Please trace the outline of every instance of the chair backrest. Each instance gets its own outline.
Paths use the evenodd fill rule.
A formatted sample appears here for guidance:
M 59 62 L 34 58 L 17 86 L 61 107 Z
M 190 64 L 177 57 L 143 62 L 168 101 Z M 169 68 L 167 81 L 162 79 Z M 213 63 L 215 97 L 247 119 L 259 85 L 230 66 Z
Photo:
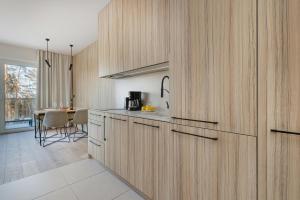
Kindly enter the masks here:
M 43 122 L 43 125 L 46 127 L 51 128 L 49 127 L 57 128 L 61 128 L 65 126 L 68 121 L 68 116 L 67 112 L 63 111 L 50 111 L 46 112 Z
M 73 120 L 73 123 L 78 124 L 87 124 L 88 122 L 88 110 L 86 109 L 78 109 L 80 110 L 76 110 Z

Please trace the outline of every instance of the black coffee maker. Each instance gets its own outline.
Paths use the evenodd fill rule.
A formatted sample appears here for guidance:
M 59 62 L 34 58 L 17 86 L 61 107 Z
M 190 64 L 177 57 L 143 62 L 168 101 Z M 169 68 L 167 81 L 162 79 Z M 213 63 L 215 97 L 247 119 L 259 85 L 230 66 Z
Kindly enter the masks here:
M 131 91 L 129 92 L 129 96 L 130 97 L 126 98 L 128 102 L 126 102 L 126 109 L 130 111 L 140 111 L 142 107 L 142 92 L 138 91 Z

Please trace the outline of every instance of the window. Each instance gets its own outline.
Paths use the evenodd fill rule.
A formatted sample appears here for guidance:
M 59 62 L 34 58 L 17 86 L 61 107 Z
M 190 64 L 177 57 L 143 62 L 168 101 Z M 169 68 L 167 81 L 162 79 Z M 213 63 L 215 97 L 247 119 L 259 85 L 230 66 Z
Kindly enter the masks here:
M 37 68 L 35 67 L 12 65 L 7 64 L 5 67 L 5 128 L 8 129 L 30 127 L 34 125 L 33 118 L 33 113 L 36 106 L 37 82 Z

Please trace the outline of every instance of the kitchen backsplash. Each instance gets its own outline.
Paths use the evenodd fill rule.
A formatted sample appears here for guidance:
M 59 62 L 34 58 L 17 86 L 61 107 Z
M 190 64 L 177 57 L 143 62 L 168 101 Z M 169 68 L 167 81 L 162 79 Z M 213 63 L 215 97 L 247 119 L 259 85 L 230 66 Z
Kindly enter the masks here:
M 165 97 L 161 98 L 160 94 L 161 88 L 161 81 L 164 76 L 169 75 L 169 71 L 162 71 L 164 72 L 159 72 L 148 74 L 141 75 L 127 78 L 119 79 L 115 80 L 114 93 L 115 91 L 115 102 L 117 108 L 124 108 L 124 100 L 128 95 L 128 91 L 142 91 L 143 93 L 144 104 L 149 104 L 154 106 L 158 108 L 158 110 L 164 112 L 169 112 L 166 105 L 166 101 L 169 101 L 169 94 L 166 93 Z M 164 88 L 169 89 L 169 80 L 165 80 Z

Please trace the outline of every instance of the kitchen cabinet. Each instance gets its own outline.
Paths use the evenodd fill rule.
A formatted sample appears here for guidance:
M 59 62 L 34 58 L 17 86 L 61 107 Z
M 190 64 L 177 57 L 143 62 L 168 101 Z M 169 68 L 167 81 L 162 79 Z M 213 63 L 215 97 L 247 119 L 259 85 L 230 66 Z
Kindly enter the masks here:
M 109 23 L 108 21 L 109 27 L 109 74 L 113 74 L 124 71 L 123 56 L 123 5 L 123 1 L 121 0 L 111 0 L 108 6 L 109 8 Z
M 168 62 L 169 48 L 169 0 L 113 0 L 99 13 L 99 34 L 98 38 L 99 48 L 99 69 L 100 77 L 103 77 L 140 68 Z
M 98 58 L 99 72 L 98 72 L 100 77 L 108 75 L 110 72 L 110 61 L 109 63 L 110 58 L 109 39 L 109 5 L 108 5 L 103 8 L 99 14 L 98 19 Z
M 114 172 L 118 175 L 122 177 L 127 180 L 128 178 L 128 153 L 129 149 L 128 120 L 127 116 L 116 115 L 110 114 L 105 117 L 105 135 L 106 139 L 105 150 L 105 165 Z
M 265 194 L 267 200 L 296 200 L 300 199 L 300 170 L 299 172 L 300 161 L 300 89 L 299 91 L 300 82 L 299 78 L 300 74 L 300 70 L 299 66 L 300 62 L 299 54 L 300 42 L 300 30 L 299 25 L 300 9 L 299 11 L 300 2 L 292 0 L 284 0 L 280 1 L 274 0 L 267 0 L 265 1 L 260 1 L 260 13 L 259 11 L 260 23 L 259 34 L 260 66 L 265 79 L 261 79 L 261 86 L 266 86 L 266 97 L 265 104 L 267 116 L 267 121 L 266 130 L 262 130 L 260 135 L 264 142 L 261 149 L 266 151 L 266 165 L 264 159 L 260 160 L 264 165 L 263 172 L 266 173 L 266 190 L 261 191 Z
M 94 139 L 90 137 L 88 139 L 88 154 L 93 158 L 98 161 L 100 161 L 103 165 L 105 161 L 104 156 L 105 149 L 104 145 L 105 146 L 103 142 L 99 142 L 99 141 Z
M 105 157 L 104 159 L 105 151 L 105 142 L 104 123 L 104 114 L 95 111 L 89 110 L 88 117 L 88 154 L 93 158 L 99 161 L 103 164 L 105 163 Z
M 170 81 L 171 92 L 170 96 L 171 114 L 177 124 L 189 121 L 200 127 L 207 127 L 212 129 L 251 135 L 256 135 L 257 121 L 257 60 L 256 55 L 257 51 L 256 24 L 256 0 L 243 0 L 239 1 L 229 0 L 192 0 L 188 1 L 184 0 L 170 0 Z
M 122 0 L 123 4 L 123 39 L 124 43 L 123 50 L 123 54 L 124 71 L 126 71 L 138 68 L 141 64 L 141 27 L 140 21 L 141 14 L 139 8 L 139 0 Z
M 130 118 L 129 125 L 129 138 L 130 136 L 129 145 L 129 183 L 134 186 L 143 193 L 150 199 L 156 199 L 155 196 L 157 189 L 157 170 L 158 136 L 160 129 L 159 122 L 156 121 L 137 118 Z
M 256 186 L 257 182 L 256 165 L 256 137 L 248 136 L 192 127 L 170 124 L 165 126 L 164 131 L 159 136 L 159 146 L 158 161 L 159 165 L 158 174 L 159 179 L 158 184 L 158 199 L 171 200 L 230 200 L 235 199 L 252 200 L 256 200 Z

